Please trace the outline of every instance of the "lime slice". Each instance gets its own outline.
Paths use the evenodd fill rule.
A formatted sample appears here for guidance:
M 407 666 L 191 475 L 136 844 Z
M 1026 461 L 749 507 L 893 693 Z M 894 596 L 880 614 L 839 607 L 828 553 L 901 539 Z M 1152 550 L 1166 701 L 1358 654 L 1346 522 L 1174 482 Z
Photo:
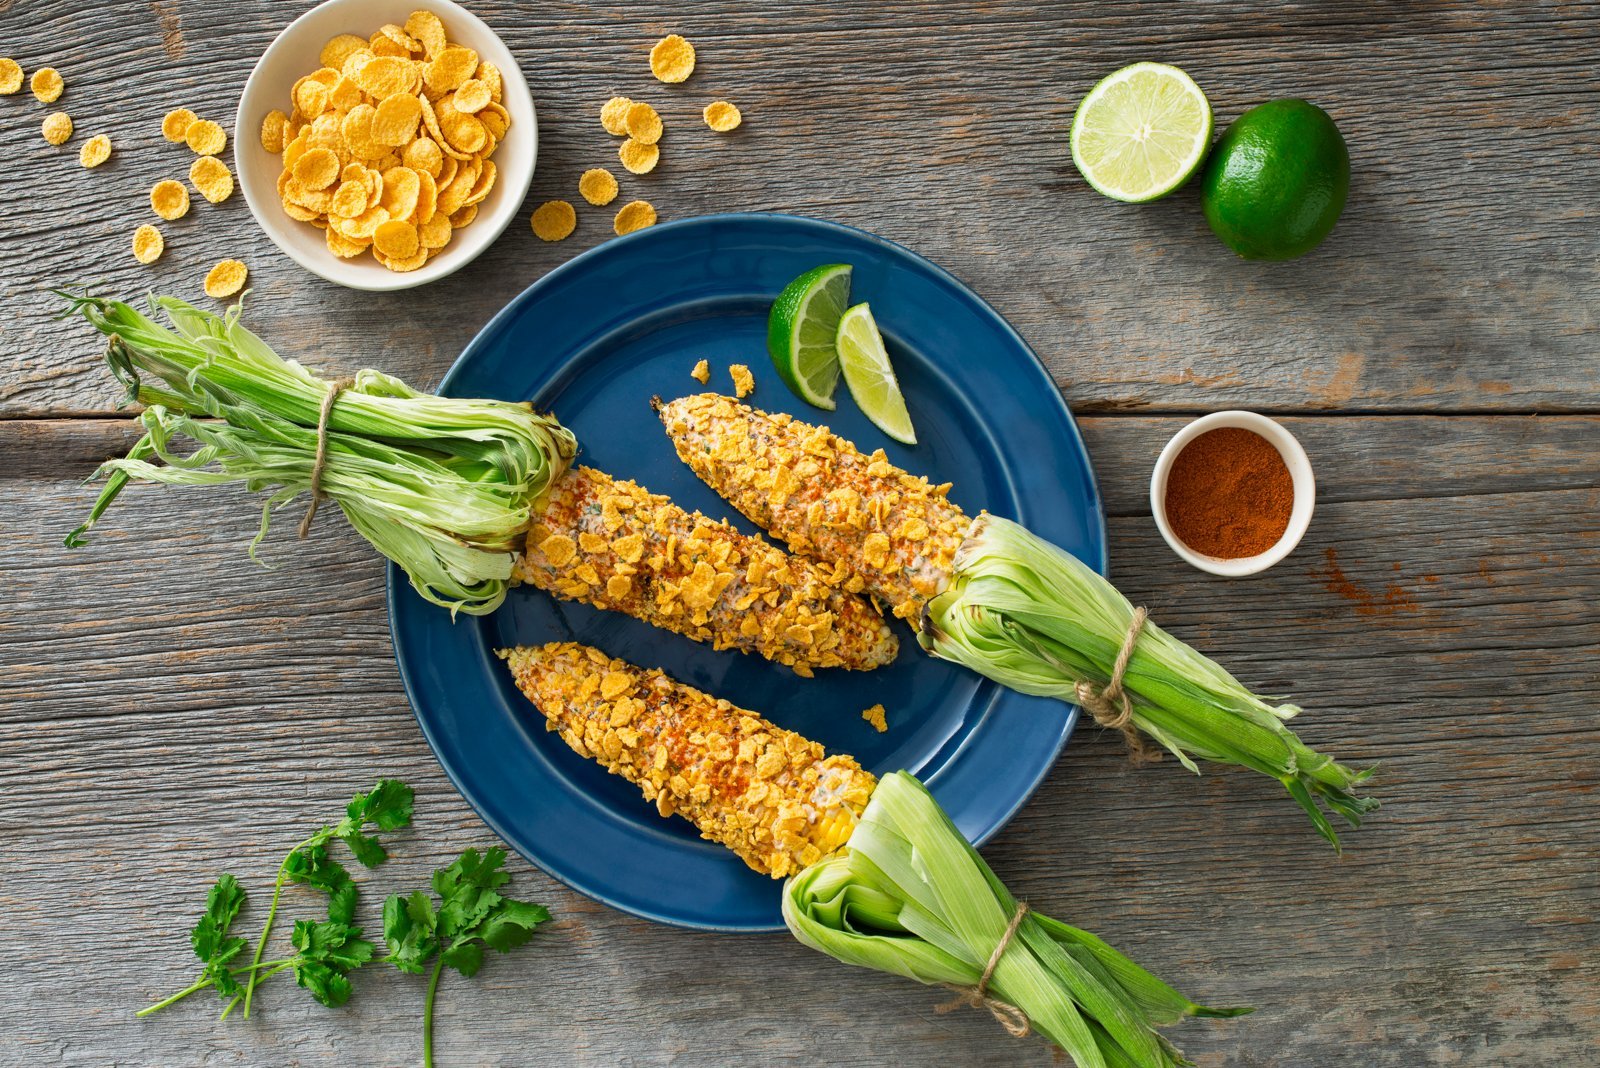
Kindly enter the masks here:
M 784 288 L 770 310 L 768 328 L 768 350 L 780 378 L 798 397 L 819 408 L 833 410 L 836 406 L 833 396 L 840 371 L 835 337 L 841 317 L 848 303 L 852 266 L 837 264 L 820 266 L 797 277 Z
M 874 424 L 895 440 L 912 446 L 917 441 L 904 399 L 868 304 L 862 303 L 848 309 L 839 321 L 836 344 L 839 362 L 848 388 L 862 411 Z
M 1142 62 L 1121 69 L 1100 81 L 1080 103 L 1071 126 L 1070 142 L 1073 161 L 1087 182 L 1101 194 L 1119 201 L 1134 203 L 1153 201 L 1180 188 L 1199 167 L 1209 146 L 1213 126 L 1211 109 L 1202 91 L 1184 71 L 1170 65 Z

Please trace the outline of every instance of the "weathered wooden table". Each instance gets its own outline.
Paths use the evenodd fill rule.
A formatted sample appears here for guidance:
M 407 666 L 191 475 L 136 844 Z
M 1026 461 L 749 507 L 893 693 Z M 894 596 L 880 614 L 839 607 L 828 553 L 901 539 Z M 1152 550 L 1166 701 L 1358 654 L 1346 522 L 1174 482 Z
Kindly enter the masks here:
M 1115 576 L 1128 594 L 1264 692 L 1291 692 L 1307 706 L 1302 735 L 1356 764 L 1378 762 L 1384 807 L 1335 859 L 1273 784 L 1248 774 L 1129 768 L 1116 738 L 1081 731 L 1034 800 L 985 852 L 1022 897 L 1103 934 L 1201 998 L 1260 1006 L 1234 1023 L 1191 1023 L 1172 1033 L 1200 1065 L 1571 1065 L 1600 1063 L 1599 776 L 1600 388 L 1594 331 L 1600 302 L 1595 8 L 1576 5 L 1031 3 L 531 4 L 477 0 L 519 54 L 540 108 L 540 164 L 528 205 L 572 194 L 580 170 L 615 161 L 595 112 L 613 92 L 657 100 L 674 133 L 660 169 L 624 185 L 672 219 L 728 209 L 775 209 L 837 219 L 901 241 L 947 267 L 997 306 L 1044 357 L 1084 426 L 1107 503 Z M 85 550 L 60 547 L 93 498 L 79 480 L 132 439 L 92 335 L 52 320 L 44 285 L 99 278 L 108 291 L 197 293 L 211 263 L 235 255 L 252 269 L 251 321 L 283 351 L 332 373 L 376 363 L 426 387 L 497 308 L 552 266 L 609 236 L 609 212 L 583 207 L 572 239 L 546 246 L 519 221 L 480 262 L 427 290 L 375 297 L 312 280 L 267 243 L 238 195 L 169 226 L 166 256 L 144 269 L 127 252 L 153 180 L 183 175 L 190 159 L 157 132 L 164 111 L 182 105 L 227 122 L 254 58 L 302 4 L 0 2 L 0 53 L 63 71 L 78 138 L 54 151 L 37 134 L 45 109 L 24 93 L 0 99 L 0 532 L 0 857 L 0 1063 L 15 1064 L 406 1064 L 418 1051 L 421 985 L 393 974 L 363 975 L 351 1006 L 325 1011 L 293 988 L 268 989 L 253 1020 L 221 1023 L 206 999 L 139 1021 L 131 1011 L 192 978 L 186 932 L 216 872 L 263 887 L 284 847 L 378 775 L 417 784 L 420 820 L 387 873 L 408 884 L 487 831 L 443 778 L 410 716 L 389 649 L 380 562 L 350 530 L 328 521 L 301 547 L 283 529 L 262 571 L 243 555 L 257 515 L 243 492 L 131 491 Z M 594 905 L 517 860 L 516 885 L 560 916 L 536 946 L 444 984 L 438 1045 L 447 1064 L 1052 1064 L 1043 1042 L 1007 1039 L 983 1013 L 934 1014 L 939 992 L 837 965 L 782 936 L 732 937 L 661 928 Z M 1240 262 L 1210 236 L 1191 190 L 1142 209 L 1101 200 L 1075 176 L 1064 141 L 1074 102 L 1104 72 L 1145 57 L 1179 62 L 1208 90 L 1221 123 L 1262 99 L 1301 94 L 1329 109 L 1350 141 L 1354 173 L 1349 209 L 1325 248 L 1294 264 Z M 1314 457 L 1322 492 L 1309 537 L 1285 565 L 1248 582 L 1214 579 L 1183 566 L 1158 540 L 1144 490 L 1157 448 L 1190 416 L 1236 406 L 1281 415 Z M 700 46 L 694 80 L 670 89 L 649 79 L 644 51 L 669 30 Z M 745 110 L 737 136 L 708 135 L 697 110 L 720 96 Z M 102 130 L 117 144 L 111 164 L 83 172 L 75 147 Z

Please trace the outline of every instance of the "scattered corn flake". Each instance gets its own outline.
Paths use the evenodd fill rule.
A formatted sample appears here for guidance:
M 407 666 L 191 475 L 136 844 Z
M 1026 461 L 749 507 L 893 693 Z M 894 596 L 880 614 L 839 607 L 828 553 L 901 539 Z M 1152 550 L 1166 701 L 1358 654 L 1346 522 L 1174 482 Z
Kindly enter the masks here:
M 735 388 L 736 397 L 742 399 L 755 391 L 754 378 L 748 366 L 741 364 L 732 364 L 729 369 Z
M 286 134 L 290 119 L 281 110 L 272 109 L 263 120 L 260 135 L 262 147 L 271 154 L 280 154 L 286 142 Z
M 566 238 L 574 231 L 576 224 L 576 213 L 572 204 L 561 199 L 542 204 L 532 213 L 531 220 L 532 231 L 542 240 L 549 242 L 559 241 Z
M 164 138 L 170 142 L 177 143 L 184 141 L 189 127 L 199 119 L 194 112 L 185 108 L 179 108 L 169 112 L 163 117 L 161 128 Z
M 161 218 L 171 221 L 183 217 L 189 211 L 189 195 L 185 186 L 174 180 L 164 180 L 157 183 L 152 187 L 150 198 L 152 209 Z
M 678 34 L 670 34 L 655 44 L 650 51 L 650 64 L 653 75 L 661 82 L 671 84 L 684 82 L 693 72 L 695 64 L 695 50 L 691 43 Z
M 864 720 L 875 728 L 876 732 L 883 733 L 887 731 L 886 713 L 883 705 L 879 703 L 864 710 L 861 715 Z
M 43 121 L 41 127 L 41 132 L 45 141 L 52 145 L 57 146 L 61 145 L 71 137 L 73 129 L 71 118 L 64 112 L 56 112 L 47 116 Z
M 619 210 L 614 220 L 614 232 L 619 235 L 625 234 L 654 225 L 657 220 L 656 210 L 648 201 L 636 200 L 629 203 Z
M 579 181 L 578 186 L 580 193 L 586 201 L 595 206 L 604 206 L 613 201 L 618 194 L 619 188 L 617 181 L 610 172 L 602 168 L 594 168 L 584 172 Z
M 653 145 L 659 141 L 664 131 L 664 126 L 659 115 L 651 105 L 637 101 L 628 108 L 625 119 L 626 131 L 631 139 L 642 144 Z
M 606 132 L 615 136 L 628 136 L 626 116 L 634 102 L 629 97 L 617 96 L 607 101 L 600 111 L 600 122 Z
M 152 225 L 144 224 L 135 229 L 132 239 L 132 251 L 135 258 L 139 263 L 149 265 L 159 258 L 164 249 L 164 240 L 160 231 Z
M 35 71 L 30 80 L 30 88 L 37 100 L 42 103 L 52 103 L 60 97 L 64 89 L 64 80 L 57 70 L 46 66 Z
M 420 238 L 416 227 L 411 223 L 402 219 L 392 219 L 376 227 L 373 237 L 373 247 L 375 251 L 390 259 L 400 261 L 408 260 L 416 255 L 420 247 Z
M 247 279 L 248 271 L 245 264 L 237 260 L 223 260 L 211 269 L 204 280 L 204 290 L 207 296 L 217 299 L 225 299 L 239 293 Z
M 0 95 L 13 95 L 19 91 L 23 83 L 23 68 L 12 58 L 0 58 Z
M 742 124 L 742 116 L 738 108 L 728 101 L 715 101 L 704 108 L 703 117 L 708 127 L 716 132 L 730 132 Z
M 230 196 L 234 188 L 234 179 L 226 165 L 216 157 L 207 155 L 197 158 L 191 166 L 189 174 L 191 182 L 210 204 L 220 203 Z
M 660 155 L 659 146 L 654 144 L 644 144 L 630 138 L 619 146 L 619 160 L 629 172 L 640 175 L 647 174 L 657 166 Z
M 80 149 L 80 164 L 86 168 L 94 168 L 106 162 L 110 157 L 112 150 L 112 143 L 107 135 L 95 135 L 87 140 Z
M 703 385 L 708 383 L 711 376 L 710 366 L 708 360 L 702 358 L 695 365 L 690 373 L 692 378 L 698 381 Z
M 215 155 L 223 151 L 226 145 L 226 135 L 221 126 L 211 120 L 198 120 L 189 124 L 184 134 L 184 139 L 190 149 L 201 155 Z

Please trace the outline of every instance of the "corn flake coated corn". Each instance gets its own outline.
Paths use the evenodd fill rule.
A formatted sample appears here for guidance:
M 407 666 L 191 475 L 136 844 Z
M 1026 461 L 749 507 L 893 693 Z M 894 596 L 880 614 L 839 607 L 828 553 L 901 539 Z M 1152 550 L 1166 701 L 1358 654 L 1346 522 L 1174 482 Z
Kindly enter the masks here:
M 35 71 L 30 81 L 30 87 L 37 100 L 42 103 L 52 103 L 60 97 L 64 89 L 64 79 L 54 68 L 46 67 Z
M 189 124 L 183 138 L 191 150 L 201 155 L 215 155 L 223 151 L 226 145 L 226 136 L 221 126 L 211 120 L 198 120 Z
M 692 74 L 695 64 L 695 51 L 691 43 L 678 34 L 671 34 L 656 43 L 650 51 L 650 64 L 653 75 L 661 82 L 670 84 L 683 82 Z
M 703 118 L 709 128 L 716 132 L 728 132 L 737 128 L 742 122 L 742 116 L 738 108 L 728 101 L 716 101 L 706 106 L 703 112 Z
M 225 299 L 238 293 L 242 288 L 247 278 L 248 272 L 246 265 L 237 260 L 223 260 L 211 269 L 204 281 L 204 293 L 214 299 Z
M 87 140 L 80 149 L 80 164 L 87 169 L 97 167 L 109 159 L 112 151 L 112 143 L 107 135 L 96 135 Z
M 557 200 L 544 203 L 532 213 L 531 220 L 532 230 L 541 240 L 549 242 L 559 241 L 566 238 L 574 231 L 576 224 L 576 213 L 572 204 L 565 201 Z
M 619 235 L 625 234 L 654 225 L 657 220 L 657 212 L 651 204 L 642 200 L 636 200 L 629 203 L 619 210 L 614 220 L 614 232 Z
M 234 188 L 234 179 L 226 165 L 215 156 L 201 156 L 195 160 L 190 169 L 190 181 L 206 200 L 213 204 L 222 202 L 230 196 Z
M 47 116 L 43 121 L 41 127 L 41 132 L 45 141 L 54 146 L 59 146 L 71 137 L 73 129 L 71 118 L 64 112 L 56 112 Z
M 19 91 L 23 83 L 23 68 L 12 58 L 0 58 L 0 95 L 13 95 Z
M 729 369 L 735 388 L 736 397 L 741 399 L 754 392 L 755 388 L 754 378 L 748 366 L 741 364 L 732 364 Z
M 659 163 L 659 146 L 654 144 L 644 144 L 630 138 L 619 145 L 619 160 L 629 172 L 640 175 L 650 173 Z
M 139 263 L 149 265 L 159 258 L 164 248 L 164 240 L 158 228 L 144 223 L 135 229 L 132 239 L 132 251 L 135 258 Z
M 628 107 L 625 120 L 626 130 L 631 139 L 642 144 L 653 145 L 659 141 L 664 131 L 664 126 L 659 115 L 653 107 L 647 103 L 637 102 Z
M 618 194 L 619 188 L 617 181 L 610 172 L 602 168 L 594 168 L 584 172 L 579 181 L 579 191 L 586 201 L 595 206 L 604 206 L 613 201 Z
M 616 96 L 607 101 L 601 110 L 600 121 L 606 132 L 615 136 L 628 136 L 626 117 L 634 102 L 628 97 Z

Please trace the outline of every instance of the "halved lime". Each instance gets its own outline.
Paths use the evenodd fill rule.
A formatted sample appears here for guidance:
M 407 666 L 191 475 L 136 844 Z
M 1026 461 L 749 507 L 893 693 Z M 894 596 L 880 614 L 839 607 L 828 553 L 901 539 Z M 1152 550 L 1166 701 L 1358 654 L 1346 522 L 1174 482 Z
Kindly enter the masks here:
M 842 264 L 819 266 L 797 277 L 784 288 L 769 311 L 768 350 L 780 378 L 797 395 L 812 405 L 831 411 L 837 406 L 833 398 L 840 370 L 834 337 L 848 302 L 852 267 Z
M 1070 142 L 1073 161 L 1088 183 L 1102 194 L 1119 201 L 1137 203 L 1152 201 L 1179 189 L 1199 167 L 1210 145 L 1213 123 L 1210 105 L 1196 83 L 1181 69 L 1165 64 L 1140 62 L 1121 69 L 1101 80 L 1081 101 L 1071 127 Z
M 864 414 L 894 440 L 913 445 L 917 440 L 903 397 L 880 334 L 867 302 L 850 307 L 839 320 L 836 344 L 840 365 L 849 390 Z

